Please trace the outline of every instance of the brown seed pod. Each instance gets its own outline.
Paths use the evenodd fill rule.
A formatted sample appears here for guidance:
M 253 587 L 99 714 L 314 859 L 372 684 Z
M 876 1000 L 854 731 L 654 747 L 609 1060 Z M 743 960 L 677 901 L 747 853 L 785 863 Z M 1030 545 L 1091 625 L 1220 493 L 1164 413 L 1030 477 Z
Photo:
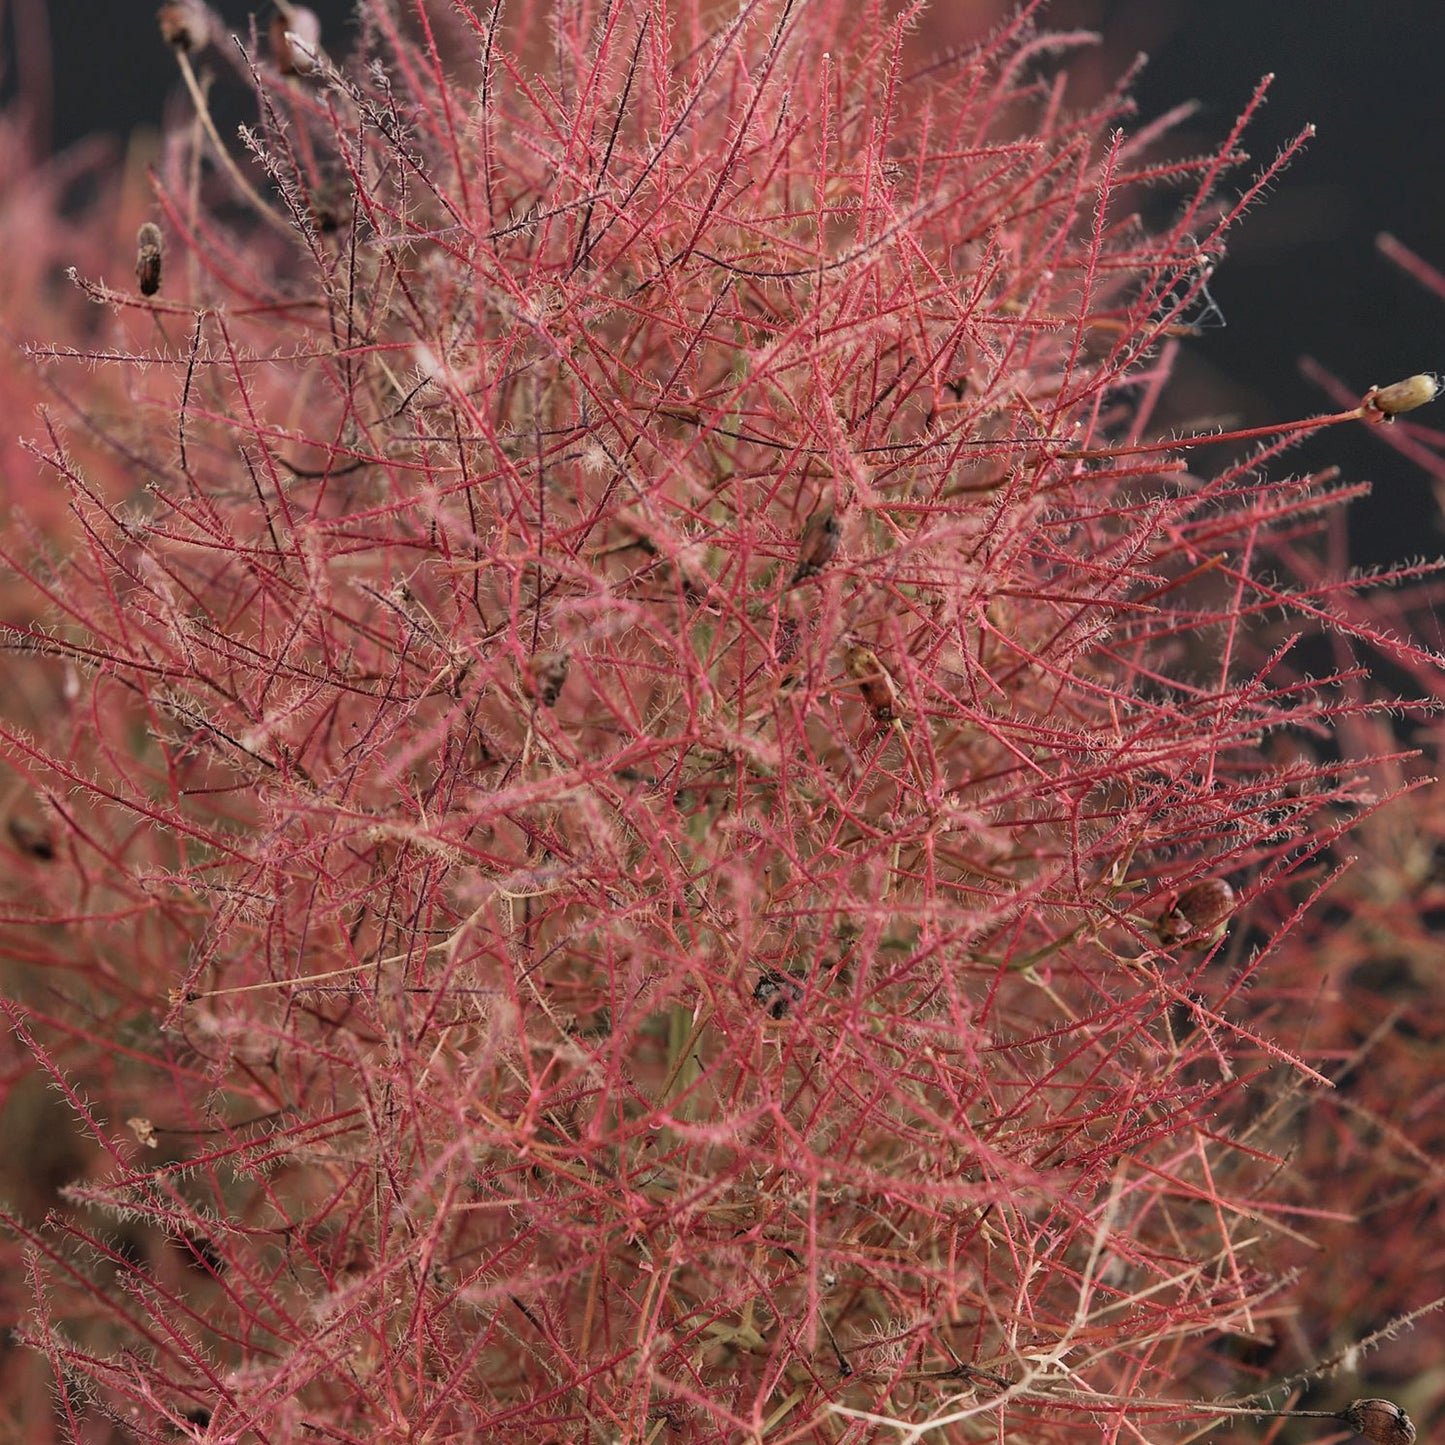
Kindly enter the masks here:
M 797 660 L 800 651 L 802 635 L 802 627 L 795 618 L 785 617 L 779 620 L 774 650 L 775 660 L 779 667 L 787 669 Z
M 321 24 L 315 12 L 304 6 L 278 3 L 278 9 L 270 24 L 269 41 L 272 58 L 283 75 L 302 76 L 310 74 L 317 68 L 320 51 Z
M 1375 1445 L 1412 1445 L 1416 1438 L 1416 1428 L 1406 1412 L 1392 1401 L 1380 1398 L 1367 1398 L 1354 1401 L 1339 1417 L 1349 1428 Z
M 774 657 L 778 672 L 778 689 L 780 693 L 786 692 L 797 686 L 803 680 L 806 669 L 806 660 L 802 653 L 803 630 L 800 624 L 795 618 L 785 617 L 780 620 L 774 642 Z
M 137 234 L 136 278 L 141 294 L 148 297 L 156 294 L 161 289 L 163 238 L 159 227 L 150 221 L 141 225 Z
M 162 38 L 177 51 L 191 53 L 204 48 L 210 39 L 210 19 L 205 6 L 196 0 L 168 0 L 158 11 L 158 21 Z
M 773 1020 L 782 1020 L 802 998 L 802 989 L 796 981 L 786 975 L 770 971 L 761 974 L 752 991 L 752 997 L 767 1013 Z
M 158 1142 L 152 1121 L 148 1118 L 143 1116 L 134 1116 L 126 1120 L 127 1127 L 132 1131 L 138 1141 L 143 1147 L 154 1149 L 158 1147 Z
M 1432 402 L 1441 390 L 1441 379 L 1432 373 L 1420 373 L 1384 387 L 1371 387 L 1362 401 L 1363 410 L 1377 420 L 1390 421 L 1399 415 Z
M 795 586 L 824 570 L 837 553 L 841 535 L 841 528 L 832 505 L 824 502 L 810 515 L 801 535 L 796 565 L 789 586 Z
M 475 774 L 495 765 L 501 760 L 501 751 L 495 741 L 481 725 L 474 721 L 467 736 L 462 755 L 462 769 L 469 774 Z
M 878 723 L 885 724 L 894 721 L 900 713 L 897 691 L 892 679 L 873 651 L 859 642 L 848 646 L 844 654 L 844 663 L 849 675 L 857 681 L 861 696 Z
M 761 872 L 762 892 L 766 903 L 770 904 L 788 883 L 791 870 L 785 857 L 776 854 L 763 864 Z
M 1191 948 L 1207 948 L 1224 935 L 1229 919 L 1237 905 L 1236 895 L 1228 882 L 1222 879 L 1206 879 L 1192 885 L 1181 892 L 1159 917 L 1155 930 L 1161 944 L 1166 947 L 1182 944 Z
M 567 676 L 569 663 L 566 655 L 559 652 L 536 653 L 528 662 L 528 679 L 533 696 L 543 705 L 549 707 L 553 706 L 559 698 Z
M 323 182 L 314 189 L 308 199 L 308 213 L 312 224 L 319 233 L 326 234 L 334 233 L 350 222 L 352 214 L 352 205 L 344 188 L 340 184 Z
M 12 841 L 21 852 L 38 861 L 51 862 L 56 858 L 57 849 L 54 829 L 47 820 L 24 813 L 15 812 L 6 819 L 6 827 Z

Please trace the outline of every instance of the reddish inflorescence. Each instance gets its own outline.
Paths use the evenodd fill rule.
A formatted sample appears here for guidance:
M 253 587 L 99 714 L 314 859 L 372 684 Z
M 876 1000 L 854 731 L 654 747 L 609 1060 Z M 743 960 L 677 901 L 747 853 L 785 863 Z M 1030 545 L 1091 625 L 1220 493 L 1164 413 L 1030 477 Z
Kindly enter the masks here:
M 10 1319 L 52 1374 L 71 1439 L 104 1416 L 140 1439 L 862 1441 L 877 1419 L 937 1423 L 938 1439 L 1098 1440 L 1097 1395 L 1133 1439 L 1130 1397 L 1174 1395 L 1208 1365 L 1208 1341 L 1268 1319 L 1282 1285 L 1262 1244 L 1279 1143 L 1247 1121 L 1245 1082 L 1320 1077 L 1247 1017 L 1248 992 L 1320 883 L 1318 860 L 1374 797 L 1351 762 L 1270 758 L 1271 735 L 1315 736 L 1364 705 L 1297 642 L 1326 625 L 1425 669 L 1429 661 L 1360 620 L 1339 578 L 1280 580 L 1329 501 L 1316 478 L 1266 479 L 1267 446 L 1206 476 L 1142 444 L 1226 230 L 1285 161 L 1244 174 L 1238 127 L 1205 159 L 1171 160 L 1160 128 L 1131 128 L 1126 95 L 1073 106 L 1058 38 L 1020 17 L 973 51 L 921 64 L 907 47 L 913 13 L 840 0 L 699 3 L 474 7 L 465 51 L 366 0 L 358 56 L 342 63 L 284 7 L 248 141 L 264 196 L 197 129 L 169 141 L 134 289 L 81 275 L 111 334 L 77 349 L 41 346 L 89 460 L 53 412 L 35 449 L 74 522 L 51 550 L 7 542 L 30 608 L 9 615 L 37 682 L 4 739 L 23 781 L 7 925 L 23 975 L 4 1003 L 18 1046 L 86 1140 L 66 1157 L 63 1210 L 11 1218 L 29 1294 Z M 93 365 L 127 389 L 125 407 L 86 409 Z M 187 49 L 196 11 L 169 5 L 167 38 Z

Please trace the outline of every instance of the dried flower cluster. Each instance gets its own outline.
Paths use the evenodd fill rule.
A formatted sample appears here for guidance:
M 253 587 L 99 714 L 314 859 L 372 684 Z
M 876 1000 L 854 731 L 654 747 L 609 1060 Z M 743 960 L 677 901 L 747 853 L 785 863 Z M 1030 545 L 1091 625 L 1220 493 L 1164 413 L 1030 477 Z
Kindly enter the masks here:
M 1169 159 L 1163 126 L 1130 130 L 1127 96 L 1071 109 L 1059 37 L 1034 32 L 1029 10 L 975 51 L 917 66 L 906 47 L 913 12 L 840 0 L 527 5 L 472 20 L 471 52 L 455 55 L 366 0 L 357 57 L 335 61 L 301 7 L 284 6 L 258 84 L 250 172 L 202 129 L 171 138 L 131 290 L 82 274 L 108 334 L 37 350 L 76 420 L 50 413 L 37 453 L 73 517 L 68 536 L 5 543 L 32 607 L 8 626 L 36 681 L 2 739 L 18 775 L 6 1012 L 25 1067 L 43 1073 L 86 1142 L 49 1222 L 8 1214 L 27 1294 L 12 1320 L 53 1377 L 61 1438 L 84 1439 L 104 1419 L 134 1440 L 888 1440 L 931 1421 L 939 1438 L 1053 1442 L 1132 1433 L 1135 1398 L 1170 1398 L 1210 1371 L 1213 1340 L 1260 1329 L 1290 1283 L 1269 1253 L 1280 1148 L 1241 1086 L 1317 1082 L 1286 1020 L 1251 1020 L 1249 994 L 1298 925 L 1331 844 L 1378 801 L 1357 758 L 1272 759 L 1267 744 L 1370 715 L 1349 656 L 1326 676 L 1300 633 L 1357 641 L 1424 675 L 1435 661 L 1364 617 L 1339 577 L 1308 575 L 1305 539 L 1352 489 L 1263 475 L 1274 442 L 1206 476 L 1146 436 L 1226 230 L 1287 159 L 1246 175 L 1237 130 L 1204 159 Z M 187 73 L 216 17 L 173 3 L 161 22 Z M 1417 395 L 1383 387 L 1346 415 L 1389 420 Z M 1360 1402 L 1362 1434 L 1409 1445 L 1396 1423 Z M 97 362 L 127 405 L 87 406 Z

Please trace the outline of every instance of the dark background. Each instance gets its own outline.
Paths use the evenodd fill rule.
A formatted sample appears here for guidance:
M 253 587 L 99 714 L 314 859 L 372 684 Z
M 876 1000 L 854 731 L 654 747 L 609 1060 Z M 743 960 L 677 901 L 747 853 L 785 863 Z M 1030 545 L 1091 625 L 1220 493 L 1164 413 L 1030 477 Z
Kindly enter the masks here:
M 1385 230 L 1445 270 L 1445 90 L 1440 75 L 1445 49 L 1445 2 L 1430 0 L 1055 0 L 1043 17 L 1049 28 L 1095 27 L 1105 36 L 1102 49 L 1084 62 L 1083 87 L 1117 73 L 1142 49 L 1151 59 L 1135 89 L 1142 121 L 1191 98 L 1203 103 L 1175 149 L 1201 153 L 1217 145 L 1265 71 L 1278 75 L 1267 107 L 1246 136 L 1251 154 L 1265 159 L 1308 121 L 1320 132 L 1277 189 L 1236 233 L 1211 289 L 1229 324 L 1188 344 L 1183 375 L 1250 425 L 1334 408 L 1299 372 L 1299 358 L 1309 354 L 1357 390 L 1423 370 L 1445 369 L 1445 304 L 1428 296 L 1377 254 L 1375 237 Z M 8 21 L 6 83 L 53 53 L 50 142 L 59 149 L 96 130 L 122 133 L 139 124 L 158 126 L 178 86 L 174 63 L 157 38 L 152 0 L 0 0 Z M 1302 470 L 1337 462 L 1348 479 L 1372 478 L 1376 494 L 1353 509 L 1355 561 L 1371 564 L 1445 546 L 1429 482 L 1364 427 L 1336 428 L 1290 454 L 1289 465 Z M 996 7 L 977 0 L 937 0 L 933 18 L 940 32 L 959 38 L 991 19 Z M 343 50 L 351 0 L 313 0 L 330 49 Z M 271 12 L 263 0 L 221 0 L 217 7 L 242 34 L 254 10 L 263 28 Z M 234 120 L 248 118 L 238 93 Z

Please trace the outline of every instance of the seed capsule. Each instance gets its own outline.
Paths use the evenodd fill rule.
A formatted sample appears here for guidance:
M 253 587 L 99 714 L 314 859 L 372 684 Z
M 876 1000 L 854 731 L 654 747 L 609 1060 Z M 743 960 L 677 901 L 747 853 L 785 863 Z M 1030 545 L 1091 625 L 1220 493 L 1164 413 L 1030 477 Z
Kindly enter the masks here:
M 202 49 L 208 43 L 210 30 L 209 19 L 205 7 L 196 0 L 168 0 L 158 11 L 158 22 L 162 38 L 177 51 L 189 53 Z
M 136 279 L 141 294 L 148 297 L 156 294 L 161 286 L 163 238 L 160 230 L 153 222 L 145 222 L 139 229 L 137 235 Z
M 54 830 L 48 822 L 25 813 L 12 813 L 6 821 L 7 830 L 12 841 L 21 852 L 38 861 L 53 862 L 57 853 L 56 840 Z
M 1222 937 L 1237 903 L 1236 896 L 1231 886 L 1224 879 L 1207 879 L 1192 885 L 1179 894 L 1157 921 L 1155 930 L 1161 944 L 1166 947 L 1182 944 L 1191 948 L 1207 948 Z
M 137 1140 L 144 1148 L 154 1149 L 158 1147 L 158 1142 L 153 1124 L 149 1118 L 142 1116 L 134 1116 L 126 1120 L 127 1127 L 131 1129 Z
M 1363 399 L 1362 406 L 1367 414 L 1378 420 L 1389 421 L 1399 415 L 1432 402 L 1440 392 L 1441 380 L 1432 373 L 1421 373 L 1384 387 L 1372 387 Z
M 340 230 L 350 220 L 351 208 L 344 189 L 336 183 L 322 183 L 315 188 L 308 199 L 308 212 L 312 224 L 319 233 L 328 234 Z
M 766 970 L 758 979 L 752 992 L 752 997 L 767 1013 L 773 1020 L 782 1020 L 802 998 L 802 990 L 798 983 L 785 975 Z
M 557 652 L 535 654 L 529 661 L 529 681 L 533 695 L 545 706 L 552 707 L 560 697 L 568 672 L 568 660 L 565 654 Z
M 865 646 L 855 643 L 848 647 L 844 655 L 844 663 L 849 675 L 858 682 L 860 694 L 879 724 L 890 723 L 898 717 L 900 711 L 896 688 L 890 676 L 873 651 Z
M 284 75 L 302 76 L 310 74 L 316 69 L 320 52 L 321 25 L 318 16 L 307 7 L 282 3 L 271 22 L 269 36 L 271 53 L 278 69 Z
M 1376 1445 L 1412 1445 L 1416 1438 L 1416 1428 L 1405 1411 L 1391 1401 L 1379 1398 L 1367 1398 L 1354 1401 L 1339 1417 L 1349 1428 Z
M 838 552 L 841 530 L 832 505 L 823 502 L 809 517 L 800 539 L 798 557 L 789 586 L 795 586 L 824 570 Z

